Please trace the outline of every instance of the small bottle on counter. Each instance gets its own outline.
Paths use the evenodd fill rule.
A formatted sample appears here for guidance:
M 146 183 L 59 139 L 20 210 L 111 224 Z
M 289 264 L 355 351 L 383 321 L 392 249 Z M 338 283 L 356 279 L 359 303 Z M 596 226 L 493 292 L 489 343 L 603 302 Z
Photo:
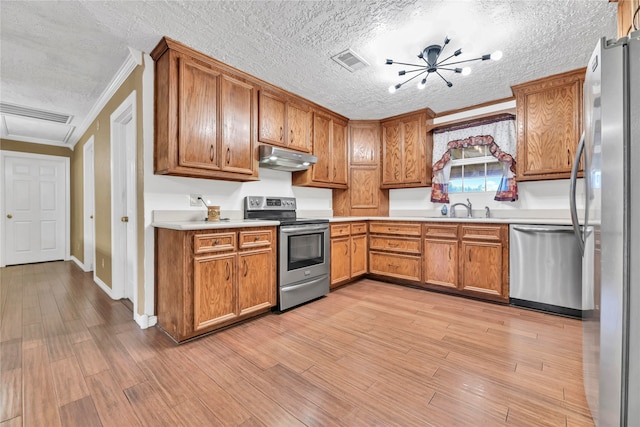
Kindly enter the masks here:
M 446 216 L 448 212 L 448 209 L 446 204 L 444 205 L 443 206 L 441 210 L 441 214 L 444 216 Z

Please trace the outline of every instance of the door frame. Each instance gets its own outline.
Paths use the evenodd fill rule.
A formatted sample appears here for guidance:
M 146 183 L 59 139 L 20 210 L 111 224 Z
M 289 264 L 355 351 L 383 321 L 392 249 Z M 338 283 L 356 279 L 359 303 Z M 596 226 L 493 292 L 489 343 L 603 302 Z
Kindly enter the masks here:
M 122 227 L 121 218 L 124 207 L 119 196 L 126 188 L 127 173 L 132 171 L 136 175 L 137 167 L 137 116 L 136 93 L 135 89 L 110 116 L 111 192 L 111 220 L 112 230 L 111 237 L 112 271 L 111 295 L 113 299 L 125 298 L 127 279 L 126 274 L 130 274 L 132 278 L 133 290 L 133 313 L 136 318 L 138 300 L 138 283 L 137 276 L 138 272 L 137 259 L 138 254 L 137 241 L 137 190 L 127 192 L 126 216 L 130 218 L 130 226 L 128 231 Z M 121 251 L 117 250 L 123 244 L 127 247 L 126 256 Z M 133 150 L 127 150 L 127 143 L 133 143 Z M 132 268 L 127 269 L 127 265 Z
M 4 195 L 5 181 L 5 161 L 6 157 L 17 157 L 26 159 L 39 160 L 60 161 L 64 163 L 64 172 L 65 190 L 64 188 L 65 199 L 63 205 L 65 210 L 64 233 L 64 259 L 67 260 L 71 259 L 70 252 L 70 158 L 68 157 L 29 153 L 14 151 L 0 150 L 0 188 Z M 0 234 L 6 237 L 6 216 L 4 196 L 0 197 L 0 214 L 2 219 L 0 222 Z M 5 267 L 5 254 L 7 241 L 4 237 L 0 246 L 0 267 Z
M 96 278 L 95 275 L 95 195 L 94 142 L 93 134 L 87 141 L 83 148 L 83 219 L 84 229 L 83 238 L 84 246 L 83 269 L 85 272 L 94 271 L 94 282 Z M 88 218 L 89 211 L 94 218 Z M 90 241 L 90 245 L 86 244 Z

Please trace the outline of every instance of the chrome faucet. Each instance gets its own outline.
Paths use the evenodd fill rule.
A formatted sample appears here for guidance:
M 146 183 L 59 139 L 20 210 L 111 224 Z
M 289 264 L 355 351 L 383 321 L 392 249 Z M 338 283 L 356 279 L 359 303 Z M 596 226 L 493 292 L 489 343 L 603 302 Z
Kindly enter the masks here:
M 457 203 L 450 206 L 450 215 L 451 219 L 456 217 L 455 212 L 455 207 L 459 205 L 464 206 L 467 210 L 467 216 L 468 218 L 472 218 L 472 205 L 469 199 L 467 197 L 467 200 L 468 204 L 461 203 Z
M 486 218 L 490 218 L 490 208 L 487 206 L 485 206 L 485 216 Z

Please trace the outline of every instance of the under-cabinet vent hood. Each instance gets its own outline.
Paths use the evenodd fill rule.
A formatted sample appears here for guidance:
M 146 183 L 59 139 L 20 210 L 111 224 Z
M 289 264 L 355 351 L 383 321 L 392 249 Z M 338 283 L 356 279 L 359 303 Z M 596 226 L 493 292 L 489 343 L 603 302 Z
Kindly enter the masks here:
M 260 165 L 262 167 L 291 172 L 305 170 L 317 162 L 317 157 L 312 155 L 266 145 L 262 145 L 259 147 Z

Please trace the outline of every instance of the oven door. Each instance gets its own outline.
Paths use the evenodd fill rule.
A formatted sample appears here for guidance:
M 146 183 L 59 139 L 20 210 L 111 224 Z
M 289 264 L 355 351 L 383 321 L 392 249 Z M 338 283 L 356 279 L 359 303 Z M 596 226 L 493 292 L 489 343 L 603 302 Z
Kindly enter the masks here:
M 329 224 L 308 224 L 306 225 L 289 225 L 280 227 L 280 237 L 279 241 L 280 247 L 279 260 L 280 286 L 299 282 L 330 273 L 330 253 L 328 232 Z

